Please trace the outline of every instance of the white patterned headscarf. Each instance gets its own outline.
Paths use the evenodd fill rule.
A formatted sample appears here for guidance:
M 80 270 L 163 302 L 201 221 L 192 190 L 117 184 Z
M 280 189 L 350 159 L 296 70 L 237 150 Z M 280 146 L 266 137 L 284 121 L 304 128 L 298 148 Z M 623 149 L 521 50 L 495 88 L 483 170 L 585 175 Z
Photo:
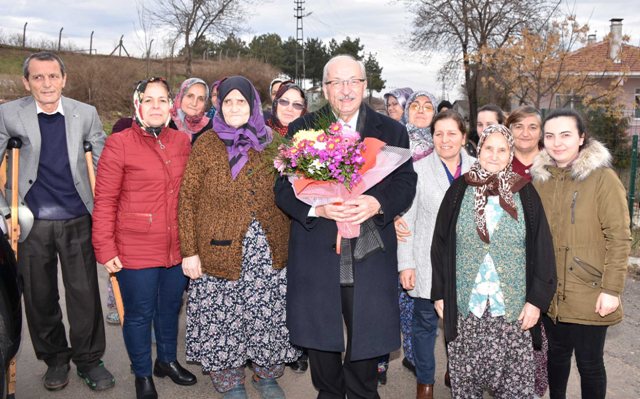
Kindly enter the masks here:
M 514 139 L 510 130 L 505 125 L 490 125 L 481 133 L 478 145 L 478 159 L 464 176 L 467 183 L 475 188 L 474 197 L 474 219 L 478 233 L 482 241 L 489 243 L 490 241 L 486 223 L 486 217 L 485 208 L 488 195 L 498 195 L 500 206 L 512 217 L 517 220 L 518 217 L 516 205 L 513 198 L 513 193 L 519 191 L 523 186 L 527 184 L 527 180 L 513 171 L 511 166 L 514 155 Z M 487 137 L 492 134 L 502 134 L 508 142 L 510 153 L 509 161 L 506 167 L 502 170 L 498 172 L 489 172 L 481 166 L 479 160 L 483 145 Z

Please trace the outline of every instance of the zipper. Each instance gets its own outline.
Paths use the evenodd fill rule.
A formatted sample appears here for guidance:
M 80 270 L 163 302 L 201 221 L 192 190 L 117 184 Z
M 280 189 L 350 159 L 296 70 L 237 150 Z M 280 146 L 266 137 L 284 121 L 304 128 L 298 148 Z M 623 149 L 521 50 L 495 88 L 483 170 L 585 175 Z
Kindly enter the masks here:
M 567 273 L 567 258 L 569 250 L 569 247 L 563 247 L 564 253 L 564 260 L 563 275 L 564 273 L 563 279 L 562 300 L 566 300 L 565 289 L 566 291 Z
M 571 206 L 571 224 L 575 224 L 575 209 L 578 193 L 578 191 L 575 191 L 573 194 Z
M 159 136 L 155 133 L 153 133 L 154 136 L 156 140 L 159 145 L 161 150 L 164 150 L 165 148 L 164 144 L 163 144 L 159 138 Z

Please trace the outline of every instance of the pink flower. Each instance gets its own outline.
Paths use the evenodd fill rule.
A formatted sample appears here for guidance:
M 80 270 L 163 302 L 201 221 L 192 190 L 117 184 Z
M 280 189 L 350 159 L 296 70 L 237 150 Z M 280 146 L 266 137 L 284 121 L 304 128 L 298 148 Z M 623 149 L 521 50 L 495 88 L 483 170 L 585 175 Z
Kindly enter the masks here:
M 281 156 L 276 156 L 274 159 L 274 167 L 282 174 L 286 168 L 286 163 L 282 158 Z
M 360 140 L 360 136 L 357 131 L 349 130 L 346 129 L 342 131 L 341 136 L 342 142 L 351 144 L 356 142 Z
M 342 125 L 336 121 L 329 126 L 329 133 L 336 135 L 340 134 L 342 131 Z

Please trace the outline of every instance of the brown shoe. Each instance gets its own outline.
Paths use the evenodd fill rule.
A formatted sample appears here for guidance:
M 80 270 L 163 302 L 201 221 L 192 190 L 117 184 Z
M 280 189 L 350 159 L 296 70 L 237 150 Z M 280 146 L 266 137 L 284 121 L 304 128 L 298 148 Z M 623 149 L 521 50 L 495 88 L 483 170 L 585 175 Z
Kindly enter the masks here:
M 417 386 L 417 392 L 416 399 L 433 399 L 433 384 L 422 384 L 418 383 Z

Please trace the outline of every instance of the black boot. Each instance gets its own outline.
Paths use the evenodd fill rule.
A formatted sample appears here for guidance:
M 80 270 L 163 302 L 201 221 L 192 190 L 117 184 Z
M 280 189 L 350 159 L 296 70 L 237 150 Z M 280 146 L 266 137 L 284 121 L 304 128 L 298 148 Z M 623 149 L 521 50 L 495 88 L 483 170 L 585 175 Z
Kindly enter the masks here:
M 157 399 L 158 397 L 153 380 L 152 375 L 147 377 L 135 377 L 136 399 Z
M 298 359 L 290 363 L 286 364 L 291 368 L 293 372 L 302 374 L 303 373 L 308 369 L 308 355 L 304 352 Z
M 157 377 L 163 378 L 167 376 L 175 383 L 179 385 L 187 386 L 196 384 L 197 381 L 196 376 L 181 366 L 177 361 L 173 361 L 168 363 L 160 362 L 157 358 L 154 367 L 153 374 Z

